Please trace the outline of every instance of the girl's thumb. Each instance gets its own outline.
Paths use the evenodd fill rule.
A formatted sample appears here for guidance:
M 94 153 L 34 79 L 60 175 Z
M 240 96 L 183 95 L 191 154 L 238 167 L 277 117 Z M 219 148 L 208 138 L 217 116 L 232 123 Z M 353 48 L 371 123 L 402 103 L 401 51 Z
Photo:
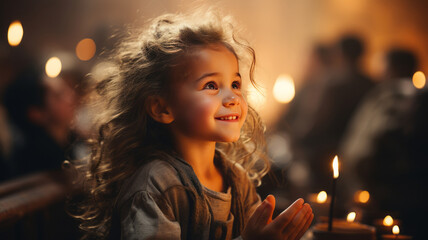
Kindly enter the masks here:
M 272 195 L 268 195 L 265 200 L 266 201 L 269 203 L 267 209 L 270 211 L 266 211 L 267 213 L 267 217 L 266 224 L 268 224 L 272 222 L 272 218 L 273 212 L 275 209 L 275 197 Z
M 275 207 L 275 199 L 273 195 L 268 195 L 266 199 L 264 201 L 266 205 L 266 207 L 261 217 L 261 222 L 262 220 L 263 224 L 270 224 L 268 223 L 272 222 L 272 217 Z

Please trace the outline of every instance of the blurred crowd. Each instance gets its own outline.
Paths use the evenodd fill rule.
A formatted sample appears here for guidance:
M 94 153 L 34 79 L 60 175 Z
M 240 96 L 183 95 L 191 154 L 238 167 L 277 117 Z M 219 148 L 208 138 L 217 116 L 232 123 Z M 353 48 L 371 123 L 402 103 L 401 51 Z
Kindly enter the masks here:
M 277 178 L 282 178 L 282 189 L 292 198 L 322 191 L 330 192 L 333 178 L 332 161 L 337 154 L 340 162 L 340 178 L 338 184 L 338 202 L 337 207 L 343 216 L 358 205 L 353 198 L 356 192 L 366 189 L 370 194 L 370 202 L 364 205 L 362 221 L 371 224 L 373 220 L 389 214 L 401 219 L 405 230 L 415 234 L 421 234 L 423 219 L 428 212 L 424 203 L 428 196 L 425 189 L 428 184 L 428 177 L 424 172 L 428 165 L 428 92 L 426 86 L 418 90 L 412 82 L 412 77 L 418 69 L 418 59 L 417 54 L 404 48 L 392 48 L 383 54 L 383 70 L 379 79 L 372 79 L 365 74 L 361 66 L 361 60 L 364 55 L 365 44 L 361 37 L 353 35 L 347 35 L 328 45 L 321 44 L 314 47 L 303 86 L 297 91 L 296 96 L 291 105 L 278 123 L 271 139 L 277 141 L 279 134 L 290 149 L 289 154 L 279 155 L 283 158 L 274 159 Z

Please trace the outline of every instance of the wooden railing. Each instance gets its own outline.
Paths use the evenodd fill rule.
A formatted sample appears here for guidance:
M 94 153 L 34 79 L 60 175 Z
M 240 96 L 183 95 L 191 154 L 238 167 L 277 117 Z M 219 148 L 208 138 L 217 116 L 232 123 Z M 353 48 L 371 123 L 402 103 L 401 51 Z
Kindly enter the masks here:
M 67 197 L 71 197 L 74 193 L 63 172 L 43 172 L 16 179 L 6 182 L 0 183 L 0 239 L 63 239 L 78 239 L 79 237 L 77 222 L 66 213 L 66 201 Z

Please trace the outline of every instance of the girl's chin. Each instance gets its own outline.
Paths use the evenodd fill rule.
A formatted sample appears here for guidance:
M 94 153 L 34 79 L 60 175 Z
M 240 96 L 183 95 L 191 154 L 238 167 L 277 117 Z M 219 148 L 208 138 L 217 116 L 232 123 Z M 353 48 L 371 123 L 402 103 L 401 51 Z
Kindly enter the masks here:
M 217 142 L 231 143 L 235 142 L 239 140 L 240 136 L 239 135 L 237 136 L 232 137 L 224 138 Z

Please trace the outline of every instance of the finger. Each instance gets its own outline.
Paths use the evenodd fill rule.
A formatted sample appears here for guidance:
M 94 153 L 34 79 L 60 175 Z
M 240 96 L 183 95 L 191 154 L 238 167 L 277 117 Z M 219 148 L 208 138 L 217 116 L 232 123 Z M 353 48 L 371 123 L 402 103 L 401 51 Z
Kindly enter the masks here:
M 268 195 L 266 199 L 272 206 L 271 212 L 269 214 L 267 222 L 264 224 L 268 224 L 272 222 L 272 218 L 275 207 L 276 201 L 275 202 L 275 197 L 272 195 Z
M 253 214 L 250 218 L 247 224 L 248 225 L 253 226 L 257 226 L 257 227 L 266 225 L 269 220 L 270 220 L 273 213 L 273 211 L 275 203 L 275 199 L 272 195 L 268 195 L 268 196 L 256 209 Z
M 275 229 L 280 230 L 284 229 L 291 221 L 298 212 L 299 212 L 303 205 L 303 199 L 299 198 L 291 205 L 272 221 L 271 225 L 273 225 L 271 227 Z
M 257 224 L 259 221 L 259 219 L 263 212 L 267 206 L 268 204 L 267 200 L 264 200 L 256 209 L 249 219 L 247 225 L 250 226 L 257 226 Z
M 300 239 L 296 237 L 303 231 L 303 230 L 308 219 L 311 218 L 312 214 L 312 210 L 309 205 L 310 204 L 305 204 L 304 206 L 304 210 L 300 211 L 293 220 L 294 221 L 296 220 L 295 228 L 289 230 L 290 235 L 289 239 Z M 301 213 L 302 213 L 300 216 L 298 215 Z M 304 215 L 303 212 L 306 212 Z M 290 226 L 292 225 L 294 224 L 290 224 Z
M 305 218 L 309 210 L 309 206 L 308 204 L 304 204 L 302 208 L 295 216 L 288 225 L 284 228 L 283 232 L 286 237 L 286 239 L 294 239 L 293 236 L 297 235 L 299 232 L 301 226 L 304 225 L 306 219 Z
M 313 220 L 314 216 L 314 215 L 315 214 L 311 213 L 309 218 L 307 220 L 303 228 L 300 232 L 296 238 L 297 239 L 303 238 L 302 237 L 310 226 Z
M 271 195 L 269 195 L 267 199 L 266 197 L 266 205 L 264 209 L 260 215 L 256 222 L 257 225 L 255 226 L 259 227 L 267 225 L 271 220 L 272 215 L 274 210 L 274 205 L 272 205 L 272 203 L 275 204 L 275 200 L 272 201 L 273 196 Z

